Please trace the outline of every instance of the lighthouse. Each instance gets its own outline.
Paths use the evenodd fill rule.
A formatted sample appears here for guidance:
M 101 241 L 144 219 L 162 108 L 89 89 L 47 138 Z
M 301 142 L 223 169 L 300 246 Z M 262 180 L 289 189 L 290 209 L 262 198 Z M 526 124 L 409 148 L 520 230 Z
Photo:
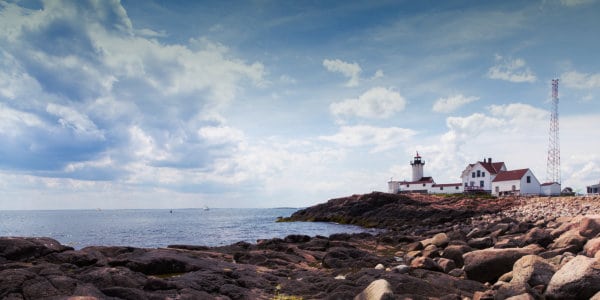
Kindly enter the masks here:
M 412 167 L 412 180 L 413 182 L 418 181 L 422 178 L 423 178 L 423 167 L 425 163 L 417 152 L 415 157 L 414 158 L 410 163 Z

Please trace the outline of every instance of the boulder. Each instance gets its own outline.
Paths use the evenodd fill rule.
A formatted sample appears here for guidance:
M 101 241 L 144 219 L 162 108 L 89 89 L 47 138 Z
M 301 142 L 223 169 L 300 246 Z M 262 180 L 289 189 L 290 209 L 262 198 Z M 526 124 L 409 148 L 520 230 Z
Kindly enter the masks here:
M 435 260 L 444 273 L 448 273 L 452 270 L 456 268 L 456 264 L 455 264 L 454 260 L 449 259 L 445 258 L 438 258 Z
M 390 300 L 395 299 L 394 295 L 389 282 L 384 279 L 379 279 L 374 281 L 365 288 L 361 293 L 354 297 L 354 300 L 384 300 L 388 299 Z
M 587 242 L 584 246 L 584 253 L 589 257 L 594 257 L 596 254 L 600 249 L 600 237 L 596 238 L 594 238 L 587 241 Z
M 449 242 L 449 240 L 448 236 L 444 233 L 439 233 L 435 235 L 434 235 L 431 240 L 431 243 L 439 248 L 443 248 L 447 246 Z
M 487 237 L 474 238 L 469 240 L 467 243 L 470 247 L 478 249 L 483 249 L 491 247 L 494 245 L 493 241 L 491 237 L 485 236 Z
M 592 238 L 599 234 L 600 232 L 600 215 L 586 215 L 580 220 L 578 230 L 579 230 L 579 234 L 587 238 Z
M 516 261 L 513 267 L 511 284 L 527 284 L 532 287 L 538 285 L 542 285 L 546 286 L 556 271 L 555 267 L 537 255 L 526 255 Z
M 73 250 L 73 248 L 61 245 L 59 242 L 53 239 L 44 237 L 0 237 L 0 257 L 3 257 L 9 260 L 18 260 L 20 261 L 32 259 L 44 256 L 53 253 L 69 250 Z
M 521 247 L 530 244 L 537 244 L 543 247 L 547 247 L 553 240 L 553 238 L 549 230 L 543 229 L 538 227 L 534 227 L 526 233 L 521 241 Z
M 580 235 L 578 231 L 574 230 L 570 230 L 562 234 L 550 245 L 550 249 L 556 249 L 565 248 L 571 246 L 576 246 L 577 252 L 581 250 L 588 239 Z
M 588 299 L 596 294 L 600 289 L 600 261 L 582 255 L 578 255 L 567 263 L 554 274 L 551 279 L 546 290 L 545 295 L 546 299 Z
M 504 249 L 486 249 L 469 252 L 463 255 L 464 263 L 464 269 L 467 275 L 467 278 L 482 282 L 494 282 L 505 273 L 511 271 L 515 262 L 520 258 L 526 255 L 533 254 L 538 250 L 534 248 L 508 248 Z
M 462 267 L 464 262 L 463 259 L 463 254 L 464 254 L 473 250 L 470 246 L 466 245 L 448 245 L 443 251 L 441 257 L 443 258 L 452 259 L 455 263 L 457 267 Z
M 442 268 L 432 259 L 428 257 L 417 257 L 412 261 L 410 266 L 413 268 L 430 270 L 435 271 L 442 271 Z

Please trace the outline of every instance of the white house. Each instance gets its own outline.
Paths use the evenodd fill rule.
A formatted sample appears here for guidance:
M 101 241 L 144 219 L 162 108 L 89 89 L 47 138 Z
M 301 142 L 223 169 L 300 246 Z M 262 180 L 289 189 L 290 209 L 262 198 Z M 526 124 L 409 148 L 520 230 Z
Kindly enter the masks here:
M 559 196 L 561 193 L 561 184 L 556 182 L 549 182 L 541 184 L 541 189 L 540 194 L 544 196 Z
M 388 183 L 388 193 L 395 193 L 408 192 L 429 193 L 442 194 L 461 193 L 463 192 L 462 183 L 436 184 L 432 177 L 423 177 L 423 171 L 425 162 L 418 153 L 410 163 L 412 167 L 412 181 L 396 181 L 390 180 Z
M 530 169 L 519 169 L 517 170 L 511 170 L 498 173 L 492 181 L 492 187 L 493 191 L 492 194 L 496 196 L 513 195 L 539 195 L 541 190 L 541 185 Z
M 473 164 L 469 164 L 463 171 L 461 175 L 464 191 L 469 192 L 486 192 L 491 193 L 492 189 L 492 182 L 498 174 L 507 170 L 506 166 L 504 162 L 492 162 L 491 158 L 486 159 L 479 161 Z
M 599 194 L 600 192 L 600 183 L 598 184 L 587 186 L 587 194 Z

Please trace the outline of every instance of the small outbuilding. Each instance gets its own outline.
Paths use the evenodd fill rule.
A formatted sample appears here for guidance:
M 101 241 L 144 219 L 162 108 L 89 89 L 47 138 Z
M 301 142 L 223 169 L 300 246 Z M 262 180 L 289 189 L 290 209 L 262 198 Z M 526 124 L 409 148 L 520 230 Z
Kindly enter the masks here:
M 543 196 L 560 196 L 561 192 L 561 184 L 556 182 L 549 182 L 541 184 L 541 189 L 540 194 Z

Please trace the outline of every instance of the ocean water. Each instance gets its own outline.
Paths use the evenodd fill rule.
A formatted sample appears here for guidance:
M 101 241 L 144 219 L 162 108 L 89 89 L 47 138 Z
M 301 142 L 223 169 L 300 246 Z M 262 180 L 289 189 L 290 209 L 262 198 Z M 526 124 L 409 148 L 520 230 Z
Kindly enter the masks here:
M 290 234 L 305 234 L 310 236 L 321 235 L 326 236 L 336 233 L 354 233 L 368 231 L 363 228 L 355 226 L 316 222 L 292 222 L 276 223 L 276 217 L 287 217 L 298 209 L 288 208 L 264 209 L 234 209 L 214 208 L 209 210 L 198 209 L 150 210 L 58 210 L 36 211 L 0 211 L 0 236 L 26 236 L 51 237 L 66 245 L 79 249 L 91 245 L 144 247 L 148 248 L 165 247 L 172 244 L 180 244 L 214 246 L 227 245 L 240 241 L 255 243 L 259 239 L 282 238 Z

